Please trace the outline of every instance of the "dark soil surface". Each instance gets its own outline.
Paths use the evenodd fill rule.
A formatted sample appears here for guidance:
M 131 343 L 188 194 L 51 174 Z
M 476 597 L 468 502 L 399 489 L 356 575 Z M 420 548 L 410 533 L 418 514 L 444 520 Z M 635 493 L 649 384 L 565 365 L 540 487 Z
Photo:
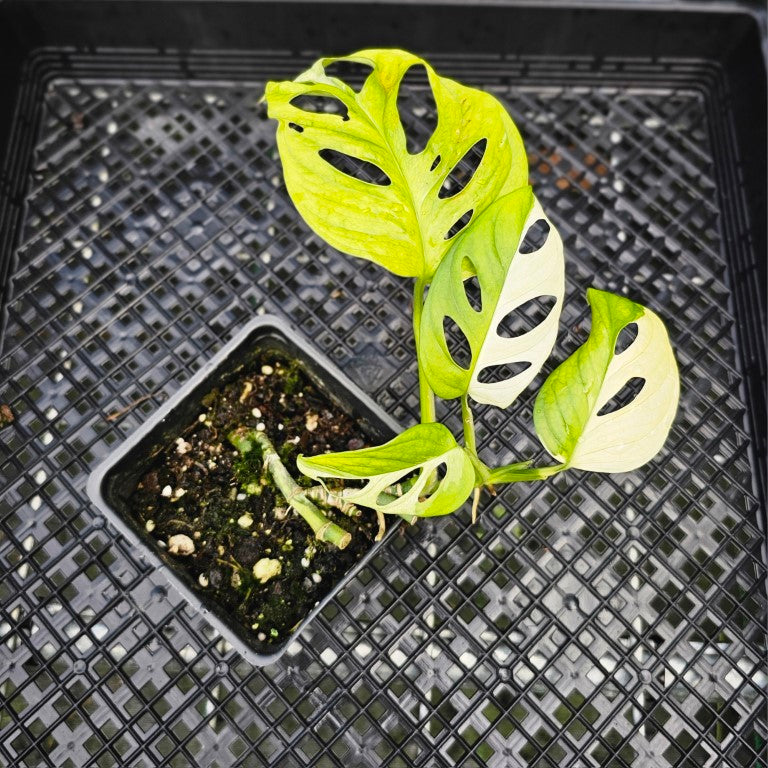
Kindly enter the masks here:
M 158 455 L 130 498 L 130 508 L 172 566 L 185 572 L 204 602 L 214 602 L 247 630 L 255 647 L 267 652 L 284 643 L 298 623 L 372 545 L 377 529 L 375 514 L 366 510 L 357 518 L 323 508 L 329 518 L 352 534 L 352 541 L 344 551 L 317 540 L 306 522 L 291 509 L 263 471 L 260 457 L 254 454 L 239 455 L 226 438 L 236 426 L 264 430 L 297 482 L 310 483 L 296 472 L 295 456 L 361 448 L 369 443 L 361 427 L 314 386 L 298 365 L 274 352 L 264 352 L 252 368 L 221 390 L 214 390 L 202 399 L 199 418 L 181 430 L 177 438 Z M 266 558 L 270 570 L 280 570 L 264 583 L 254 576 L 253 566 Z

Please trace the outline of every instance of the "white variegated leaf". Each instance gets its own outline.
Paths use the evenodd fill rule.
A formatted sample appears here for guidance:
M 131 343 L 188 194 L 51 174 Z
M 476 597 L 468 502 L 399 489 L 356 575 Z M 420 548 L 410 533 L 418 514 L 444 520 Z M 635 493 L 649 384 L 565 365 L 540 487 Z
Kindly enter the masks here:
M 464 503 L 475 485 L 475 470 L 467 452 L 457 444 L 449 430 L 440 423 L 428 423 L 413 426 L 383 446 L 310 457 L 300 456 L 296 463 L 301 472 L 311 478 L 322 482 L 331 478 L 366 481 L 362 488 L 345 488 L 341 493 L 342 500 L 356 505 L 368 507 L 384 513 L 411 516 L 433 516 L 451 513 Z M 438 470 L 443 466 L 444 471 L 441 475 Z
M 659 317 L 650 310 L 625 298 L 590 288 L 588 297 L 592 310 L 592 328 L 588 340 L 550 375 L 540 391 L 534 409 L 534 420 L 538 434 L 549 453 L 570 467 L 603 472 L 626 472 L 641 466 L 654 457 L 662 447 L 670 430 L 677 408 L 680 390 L 678 369 L 666 329 Z M 622 330 L 634 322 L 638 335 L 626 349 L 616 354 L 616 342 Z M 629 402 L 615 398 L 634 381 L 642 386 Z
M 499 199 L 457 240 L 438 269 L 426 299 L 422 321 L 419 346 L 420 358 L 430 385 L 437 395 L 444 398 L 455 398 L 467 393 L 478 402 L 508 407 L 531 382 L 547 359 L 555 342 L 564 294 L 564 261 L 562 239 L 527 186 Z M 547 315 L 536 325 L 510 337 L 502 332 L 505 320 L 530 302 L 546 299 L 552 304 Z M 470 349 L 469 365 L 461 365 L 451 353 L 445 334 L 445 318 L 455 323 L 467 339 Z M 476 276 L 479 284 L 481 305 L 479 311 L 473 308 L 464 290 L 464 282 L 468 274 Z M 538 222 L 544 222 L 549 229 L 543 244 L 529 252 L 526 236 Z

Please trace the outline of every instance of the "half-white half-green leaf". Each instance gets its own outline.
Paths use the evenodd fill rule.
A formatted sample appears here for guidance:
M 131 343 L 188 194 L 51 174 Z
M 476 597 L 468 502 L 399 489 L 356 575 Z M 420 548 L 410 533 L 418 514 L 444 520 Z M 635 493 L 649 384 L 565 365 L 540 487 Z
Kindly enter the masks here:
M 431 388 L 442 398 L 456 398 L 468 393 L 475 401 L 507 408 L 530 383 L 548 358 L 556 339 L 564 292 L 564 261 L 562 240 L 528 185 L 503 197 L 490 206 L 457 240 L 438 268 L 426 298 L 420 331 L 419 358 Z M 449 347 L 445 331 L 450 329 L 453 322 L 469 343 L 469 361 L 456 360 Z M 472 305 L 466 287 L 474 276 L 479 288 L 479 309 Z M 532 239 L 534 231 L 540 234 L 539 240 Z M 538 313 L 525 314 L 532 306 Z
M 375 447 L 311 457 L 299 456 L 296 463 L 300 472 L 323 483 L 329 479 L 362 480 L 367 482 L 360 488 L 345 488 L 339 494 L 344 501 L 388 514 L 427 516 L 449 514 L 459 508 L 469 496 L 475 484 L 475 471 L 471 460 L 465 450 L 457 444 L 449 430 L 440 423 L 427 423 L 411 427 L 384 445 Z
M 404 51 L 371 49 L 340 58 L 322 58 L 293 81 L 268 82 L 265 94 L 269 116 L 278 120 L 277 141 L 287 189 L 298 210 L 310 227 L 331 245 L 348 254 L 372 260 L 396 274 L 429 280 L 454 238 L 456 226 L 478 216 L 494 199 L 527 183 L 527 159 L 520 134 L 501 103 L 490 94 L 439 76 L 423 59 Z M 437 110 L 437 126 L 422 151 L 410 153 L 398 108 L 398 94 L 404 77 L 412 67 L 425 69 Z M 444 184 L 466 155 L 482 148 L 482 157 L 469 180 L 454 194 L 444 194 Z M 327 72 L 342 61 L 372 68 L 359 91 Z
M 626 472 L 642 466 L 660 451 L 672 425 L 678 404 L 680 387 L 678 369 L 666 328 L 660 318 L 650 310 L 623 297 L 591 288 L 586 295 L 592 310 L 592 326 L 588 340 L 550 374 L 538 394 L 534 410 L 534 421 L 537 433 L 548 452 L 565 466 L 600 472 Z M 626 348 L 617 353 L 616 348 L 621 332 L 634 324 L 637 335 Z

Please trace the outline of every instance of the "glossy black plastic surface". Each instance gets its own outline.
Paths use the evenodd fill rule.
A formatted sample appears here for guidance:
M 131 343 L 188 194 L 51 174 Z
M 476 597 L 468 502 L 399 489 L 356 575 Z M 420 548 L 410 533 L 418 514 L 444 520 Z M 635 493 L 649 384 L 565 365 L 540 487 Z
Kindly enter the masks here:
M 763 766 L 766 740 L 765 367 L 766 87 L 762 9 L 721 3 L 576 5 L 151 2 L 0 3 L 1 96 L 0 261 L 4 293 L 0 396 L 17 417 L 0 439 L 0 765 L 87 768 L 94 766 L 364 766 L 621 767 Z M 442 74 L 489 89 L 505 103 L 524 135 L 535 192 L 566 241 L 568 283 L 561 332 L 549 369 L 584 340 L 590 319 L 583 297 L 587 285 L 625 292 L 667 319 L 684 382 L 679 416 L 663 456 L 637 472 L 615 477 L 572 472 L 543 485 L 519 484 L 483 501 L 478 524 L 470 526 L 469 509 L 392 536 L 275 662 L 258 669 L 245 661 L 89 503 L 85 490 L 87 476 L 259 311 L 280 315 L 347 373 L 396 421 L 407 427 L 418 415 L 408 283 L 328 249 L 299 219 L 285 191 L 271 125 L 258 102 L 266 78 L 293 76 L 320 54 L 348 52 L 367 45 L 398 45 L 424 54 Z M 542 456 L 530 423 L 534 387 L 509 411 L 475 408 L 481 456 L 494 463 Z M 455 434 L 462 432 L 455 402 L 440 407 Z M 426 115 L 426 93 L 415 92 L 413 116 Z

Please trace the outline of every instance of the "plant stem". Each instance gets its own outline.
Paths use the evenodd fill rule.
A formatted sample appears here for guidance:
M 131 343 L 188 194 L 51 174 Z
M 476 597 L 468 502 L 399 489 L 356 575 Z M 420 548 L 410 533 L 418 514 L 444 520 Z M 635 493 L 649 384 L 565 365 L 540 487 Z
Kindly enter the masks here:
M 264 466 L 270 473 L 275 483 L 287 501 L 302 517 L 312 529 L 318 540 L 330 543 L 343 550 L 351 542 L 351 535 L 345 530 L 328 519 L 317 506 L 308 499 L 303 489 L 297 484 L 283 464 L 272 443 L 264 433 L 239 427 L 228 435 L 228 439 L 240 453 L 247 453 L 257 446 L 261 449 Z
M 468 396 L 465 392 L 461 397 L 461 407 L 463 430 L 465 445 L 472 455 L 476 457 L 477 455 L 476 441 L 473 416 L 468 400 Z
M 328 491 L 325 487 L 319 485 L 305 489 L 304 493 L 307 498 L 316 503 L 336 508 L 344 514 L 350 517 L 361 517 L 362 511 L 353 504 L 344 500 L 342 496 Z
M 423 372 L 419 355 L 420 327 L 423 307 L 424 293 L 427 283 L 423 278 L 419 278 L 416 282 L 414 290 L 413 317 L 414 338 L 417 356 L 421 423 L 427 423 L 436 421 L 436 415 L 434 394 L 431 389 Z
M 567 464 L 561 464 L 548 467 L 542 467 L 536 468 L 530 466 L 530 462 L 526 461 L 491 469 L 487 478 L 487 483 L 494 484 L 535 481 L 548 478 L 563 471 L 567 468 Z
M 473 416 L 466 391 L 461 397 L 461 407 L 463 431 L 466 450 L 470 452 L 476 471 L 478 471 L 479 466 L 485 470 L 484 474 L 487 475 L 487 471 L 477 455 L 476 439 Z M 477 511 L 479 506 L 481 487 L 474 488 L 471 516 L 472 524 L 476 523 L 477 517 Z

